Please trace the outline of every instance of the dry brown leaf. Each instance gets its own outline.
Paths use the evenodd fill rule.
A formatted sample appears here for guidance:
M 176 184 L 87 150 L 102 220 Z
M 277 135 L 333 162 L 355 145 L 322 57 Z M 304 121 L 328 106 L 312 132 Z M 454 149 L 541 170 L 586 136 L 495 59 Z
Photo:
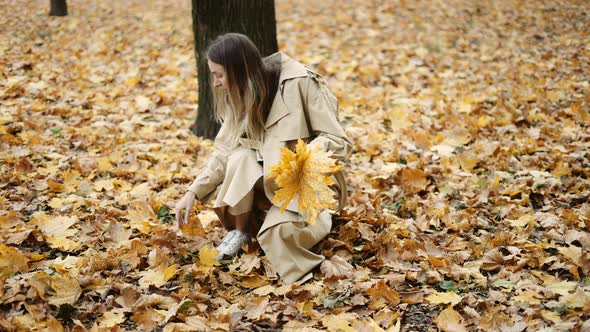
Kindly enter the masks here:
M 384 280 L 379 280 L 374 287 L 370 288 L 366 293 L 373 297 L 381 297 L 388 301 L 391 306 L 396 307 L 400 302 L 400 298 L 398 292 L 388 286 Z
M 487 252 L 486 252 L 482 259 L 481 269 L 488 271 L 496 271 L 502 268 L 504 264 L 505 260 L 504 256 L 499 248 L 495 248 Z
M 410 169 L 404 168 L 401 173 L 401 186 L 405 188 L 408 192 L 412 193 L 416 193 L 421 191 L 425 189 L 429 183 L 425 173 L 421 170 L 417 169 Z
M 246 317 L 253 321 L 258 321 L 264 319 L 263 315 L 269 307 L 269 296 L 263 296 L 261 297 L 255 297 L 249 301 L 245 308 L 246 313 Z
M 137 312 L 132 315 L 131 318 L 137 325 L 141 329 L 146 331 L 150 331 L 156 328 L 162 320 L 163 320 L 164 316 L 161 312 L 161 310 L 157 310 L 152 308 L 148 308 L 148 309 Z
M 51 304 L 57 306 L 64 304 L 68 304 L 72 305 L 76 303 L 82 292 L 82 290 L 77 280 L 69 278 L 65 276 L 63 277 L 52 277 L 51 280 L 50 285 L 53 292 L 48 298 L 47 301 Z
M 445 332 L 466 332 L 468 331 L 463 323 L 463 319 L 459 313 L 454 310 L 452 306 L 448 306 L 445 310 L 441 311 L 437 317 L 436 316 L 435 322 L 440 329 Z
M 320 267 L 321 270 L 324 275 L 329 278 L 334 276 L 341 277 L 352 278 L 354 270 L 354 268 L 346 259 L 341 257 L 336 254 L 328 259 L 323 261 Z
M 30 260 L 27 256 L 16 248 L 6 246 L 0 243 L 0 276 L 10 276 L 17 272 L 27 272 L 29 269 L 29 264 Z

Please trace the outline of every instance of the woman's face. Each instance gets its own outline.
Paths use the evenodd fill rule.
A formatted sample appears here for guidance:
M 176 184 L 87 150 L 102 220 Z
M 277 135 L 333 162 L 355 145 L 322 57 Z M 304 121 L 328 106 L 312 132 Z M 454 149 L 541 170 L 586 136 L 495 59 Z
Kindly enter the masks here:
M 218 88 L 222 88 L 223 90 L 227 92 L 228 88 L 227 78 L 227 74 L 225 68 L 221 65 L 211 61 L 212 60 L 208 60 L 208 65 L 211 72 L 213 76 L 213 83 L 214 87 Z

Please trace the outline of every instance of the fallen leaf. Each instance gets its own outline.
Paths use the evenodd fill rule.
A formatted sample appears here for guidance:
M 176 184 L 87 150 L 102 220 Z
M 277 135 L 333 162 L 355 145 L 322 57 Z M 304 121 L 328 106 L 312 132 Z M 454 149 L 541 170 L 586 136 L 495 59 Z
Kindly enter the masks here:
M 340 331 L 347 332 L 354 332 L 355 330 L 350 326 L 351 322 L 354 322 L 357 318 L 356 314 L 350 313 L 341 313 L 336 315 L 326 315 L 321 319 L 322 324 L 328 331 L 332 331 L 336 332 Z
M 445 332 L 468 332 L 463 322 L 463 319 L 459 313 L 453 309 L 452 305 L 440 312 L 434 321 L 441 330 Z
M 109 311 L 104 313 L 98 320 L 98 324 L 99 328 L 111 328 L 117 326 L 125 321 L 125 319 L 124 312 L 119 311 L 115 310 Z
M 505 260 L 503 255 L 499 248 L 494 248 L 484 254 L 481 265 L 480 269 L 487 271 L 497 271 L 501 269 L 504 265 Z
M 178 271 L 177 269 L 177 265 L 175 264 L 168 266 L 165 264 L 161 264 L 155 269 L 150 269 L 146 271 L 140 273 L 143 277 L 139 280 L 139 284 L 142 288 L 146 288 L 153 284 L 156 287 L 161 287 L 165 283 L 176 275 Z
M 394 290 L 389 287 L 384 280 L 379 280 L 374 287 L 370 288 L 366 293 L 373 297 L 381 297 L 388 301 L 391 306 L 397 306 L 400 302 L 400 298 L 398 293 Z
M 352 278 L 353 273 L 354 269 L 352 265 L 344 258 L 337 255 L 334 255 L 328 259 L 323 261 L 320 267 L 320 269 L 325 276 L 329 278 L 333 276 L 341 277 Z
M 410 169 L 404 168 L 401 173 L 401 186 L 405 189 L 410 193 L 417 193 L 423 190 L 428 186 L 429 182 L 427 178 L 425 173 L 421 170 L 417 169 Z
M 205 246 L 203 247 L 202 247 L 199 253 L 199 259 L 202 265 L 208 267 L 216 266 L 220 265 L 220 264 L 217 258 L 219 252 L 217 249 L 206 246 Z
M 77 280 L 69 278 L 65 276 L 63 277 L 52 277 L 51 279 L 50 286 L 53 291 L 52 295 L 49 296 L 47 300 L 50 304 L 57 306 L 64 304 L 68 304 L 72 305 L 76 303 L 80 296 L 82 292 L 82 290 Z
M 452 305 L 456 304 L 460 302 L 462 298 L 461 296 L 453 292 L 436 292 L 427 296 L 426 298 L 430 303 L 435 304 L 452 304 Z

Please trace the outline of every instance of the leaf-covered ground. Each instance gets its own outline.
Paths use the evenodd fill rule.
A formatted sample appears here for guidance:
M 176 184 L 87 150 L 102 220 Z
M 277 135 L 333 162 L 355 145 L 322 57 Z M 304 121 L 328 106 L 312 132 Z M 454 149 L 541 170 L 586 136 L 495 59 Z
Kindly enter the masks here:
M 341 101 L 341 119 L 356 148 L 347 166 L 351 197 L 347 210 L 335 222 L 333 233 L 316 248 L 330 259 L 302 286 L 283 286 L 255 244 L 234 261 L 216 262 L 210 250 L 225 233 L 208 206 L 198 206 L 202 229 L 196 226 L 183 233 L 176 230 L 169 206 L 182 195 L 211 151 L 211 142 L 191 136 L 189 128 L 196 114 L 197 82 L 192 46 L 190 1 L 68 1 L 70 16 L 60 18 L 48 17 L 48 2 L 8 0 L 0 8 L 0 330 L 138 330 L 151 331 L 220 330 L 467 331 L 590 331 L 590 6 L 587 1 L 333 1 L 276 1 L 280 49 L 322 72 Z

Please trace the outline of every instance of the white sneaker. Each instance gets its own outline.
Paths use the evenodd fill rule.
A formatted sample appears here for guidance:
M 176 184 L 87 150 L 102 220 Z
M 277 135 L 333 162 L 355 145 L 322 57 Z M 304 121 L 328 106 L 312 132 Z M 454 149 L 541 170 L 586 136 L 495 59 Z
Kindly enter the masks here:
M 218 246 L 219 254 L 217 257 L 218 260 L 222 259 L 225 256 L 233 257 L 236 256 L 244 243 L 249 242 L 250 238 L 249 235 L 238 230 L 233 230 L 234 235 L 230 237 L 227 241 L 224 241 Z
M 216 248 L 221 254 L 222 251 L 226 251 L 225 247 L 226 249 L 229 240 L 233 238 L 236 234 L 237 229 L 236 231 L 235 229 L 226 233 L 226 234 L 220 243 Z

